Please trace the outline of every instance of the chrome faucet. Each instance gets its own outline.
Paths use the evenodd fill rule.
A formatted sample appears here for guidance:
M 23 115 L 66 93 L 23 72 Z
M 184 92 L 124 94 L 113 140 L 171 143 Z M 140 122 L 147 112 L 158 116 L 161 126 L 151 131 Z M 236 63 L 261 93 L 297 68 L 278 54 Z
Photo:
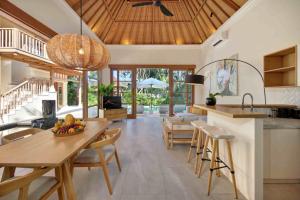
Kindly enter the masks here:
M 242 109 L 244 109 L 244 102 L 245 96 L 248 96 L 246 95 L 250 96 L 251 100 L 251 113 L 253 110 L 253 95 L 250 93 L 246 93 L 243 95 L 242 102 Z

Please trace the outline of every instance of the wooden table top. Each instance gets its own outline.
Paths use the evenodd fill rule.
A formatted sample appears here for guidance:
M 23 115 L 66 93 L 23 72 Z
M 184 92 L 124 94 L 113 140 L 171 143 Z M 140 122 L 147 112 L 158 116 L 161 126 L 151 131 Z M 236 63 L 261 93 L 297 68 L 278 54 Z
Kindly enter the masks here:
M 214 106 L 200 105 L 195 104 L 194 107 L 196 107 L 205 110 L 217 113 L 221 115 L 222 115 L 233 118 L 264 118 L 268 117 L 266 114 L 257 112 L 253 112 L 245 110 L 243 110 L 240 108 L 235 108 L 227 106 L 218 105 Z
M 0 166 L 30 167 L 47 166 L 58 166 L 75 154 L 80 150 L 89 144 L 105 131 L 109 124 L 108 122 L 103 122 L 89 121 L 86 123 L 86 127 L 83 133 L 76 135 L 64 137 L 55 137 L 53 133 L 49 130 L 43 131 L 29 137 L 1 146 L 0 147 Z

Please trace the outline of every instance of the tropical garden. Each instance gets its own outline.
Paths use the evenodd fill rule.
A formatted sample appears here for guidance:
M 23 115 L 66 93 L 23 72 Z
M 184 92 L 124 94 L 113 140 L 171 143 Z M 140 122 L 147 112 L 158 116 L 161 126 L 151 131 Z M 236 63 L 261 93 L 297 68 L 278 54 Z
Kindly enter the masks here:
M 150 111 L 150 106 L 154 112 L 160 112 L 160 108 L 164 105 L 167 110 L 170 102 L 169 87 L 169 73 L 168 69 L 160 68 L 139 68 L 136 75 L 137 81 L 136 99 L 138 112 L 146 112 Z M 117 88 L 116 78 L 114 77 L 113 83 L 110 85 L 97 85 L 97 72 L 89 72 L 88 77 L 89 81 L 88 98 L 88 102 L 89 106 L 97 105 L 98 92 L 101 95 L 107 95 L 106 90 L 105 92 L 106 87 L 109 88 L 109 93 L 122 96 L 122 105 L 130 107 L 132 102 L 132 90 L 131 92 L 132 84 L 131 75 L 132 75 L 130 71 L 122 70 L 124 71 L 119 71 L 119 91 Z M 187 71 L 183 70 L 173 71 L 173 79 L 174 83 L 173 94 L 173 98 L 174 104 L 179 105 L 186 105 L 192 103 L 187 99 L 192 99 L 191 94 L 192 90 L 191 87 L 184 84 L 184 78 Z M 72 81 L 68 82 L 68 105 L 73 105 L 78 104 L 78 93 L 79 83 Z M 164 87 L 158 86 L 144 87 L 141 83 L 148 79 L 154 79 L 161 82 L 159 84 L 165 84 Z

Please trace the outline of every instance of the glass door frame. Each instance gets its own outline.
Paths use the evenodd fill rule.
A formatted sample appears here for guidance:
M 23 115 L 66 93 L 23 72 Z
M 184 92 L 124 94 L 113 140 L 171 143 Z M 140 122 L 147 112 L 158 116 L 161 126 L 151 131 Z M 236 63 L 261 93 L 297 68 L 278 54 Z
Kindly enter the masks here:
M 127 118 L 131 119 L 135 119 L 136 117 L 136 68 L 130 68 L 112 67 L 110 65 L 110 83 L 112 84 L 114 83 L 113 76 L 113 71 L 117 71 L 117 95 L 119 95 L 119 86 L 120 88 L 119 82 L 120 84 L 119 77 L 119 71 L 124 71 L 122 70 L 131 71 L 131 81 L 132 85 L 131 87 L 131 91 L 132 99 L 131 97 L 132 107 L 132 112 L 129 114 L 127 114 Z
M 169 93 L 170 97 L 169 108 L 169 116 L 173 116 L 174 114 L 174 109 L 173 111 L 174 103 L 174 86 L 173 75 L 173 71 L 183 70 L 190 71 L 191 71 L 193 75 L 196 67 L 195 65 L 172 65 L 168 64 L 156 65 L 151 64 L 147 65 L 148 64 L 143 64 L 139 65 L 135 64 L 129 65 L 131 64 L 111 64 L 109 65 L 110 71 L 110 83 L 114 84 L 113 83 L 113 71 L 116 70 L 118 71 L 117 84 L 118 90 L 117 90 L 119 93 L 119 71 L 122 70 L 127 70 L 132 72 L 132 114 L 128 114 L 128 118 L 135 119 L 137 114 L 136 111 L 137 107 L 136 100 L 136 89 L 137 83 L 136 76 L 138 67 L 139 68 L 161 68 L 168 69 L 169 71 Z M 195 90 L 193 85 L 192 87 L 192 105 L 194 104 L 195 94 Z

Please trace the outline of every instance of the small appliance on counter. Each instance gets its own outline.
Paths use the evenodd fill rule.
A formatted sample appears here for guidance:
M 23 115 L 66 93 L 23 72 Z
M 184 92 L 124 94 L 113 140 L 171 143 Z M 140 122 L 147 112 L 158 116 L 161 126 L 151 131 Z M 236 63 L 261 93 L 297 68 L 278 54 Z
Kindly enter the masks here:
M 278 108 L 277 113 L 277 117 L 280 118 L 289 118 L 300 119 L 300 109 L 298 108 Z
M 54 127 L 55 123 L 59 120 L 56 117 L 56 101 L 54 100 L 43 100 L 42 103 L 42 108 L 43 118 L 38 119 L 34 120 L 31 121 L 31 126 L 34 128 L 48 129 Z

